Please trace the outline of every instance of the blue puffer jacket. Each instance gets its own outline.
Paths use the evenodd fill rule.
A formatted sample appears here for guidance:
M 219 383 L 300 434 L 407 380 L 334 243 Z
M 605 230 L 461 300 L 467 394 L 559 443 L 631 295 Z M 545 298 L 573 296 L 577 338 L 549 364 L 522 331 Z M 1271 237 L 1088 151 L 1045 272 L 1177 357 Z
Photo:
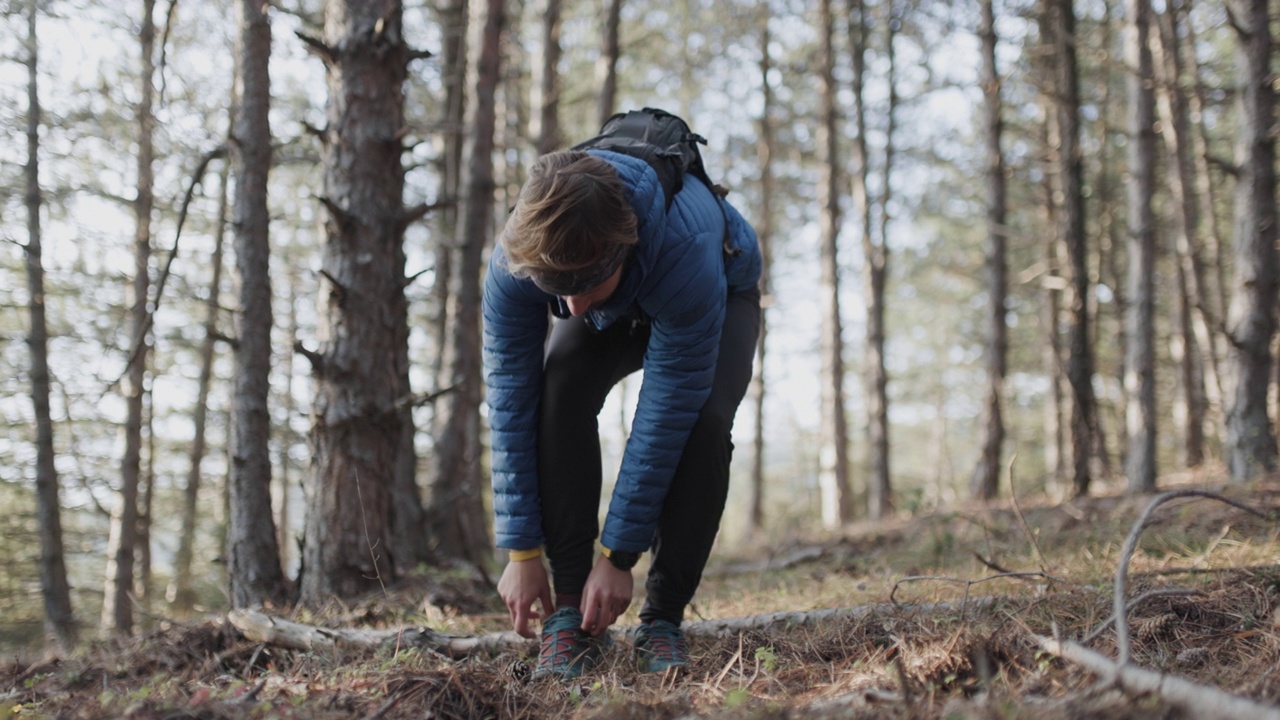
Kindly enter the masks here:
M 614 165 L 627 188 L 629 202 L 638 219 L 639 242 L 615 293 L 604 305 L 588 312 L 588 319 L 600 330 L 639 311 L 652 325 L 638 405 L 601 539 L 610 550 L 642 552 L 650 548 L 666 494 L 686 440 L 711 388 L 728 293 L 756 286 L 761 272 L 761 259 L 755 232 L 734 208 L 717 200 L 701 182 L 689 176 L 668 210 L 656 172 L 641 159 L 607 151 L 591 151 Z M 497 547 L 526 550 L 544 544 L 538 494 L 536 444 L 544 344 L 548 329 L 548 304 L 557 299 L 543 292 L 529 279 L 510 275 L 500 245 L 491 256 L 483 297 L 484 343 Z M 726 217 L 733 254 L 723 252 Z

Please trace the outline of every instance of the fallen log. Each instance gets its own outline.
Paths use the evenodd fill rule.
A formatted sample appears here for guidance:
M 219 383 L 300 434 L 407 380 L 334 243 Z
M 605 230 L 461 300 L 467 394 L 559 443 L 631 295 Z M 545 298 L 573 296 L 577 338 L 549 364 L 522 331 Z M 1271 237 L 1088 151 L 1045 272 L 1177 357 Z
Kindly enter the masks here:
M 456 636 L 438 632 L 425 627 L 410 627 L 390 629 L 330 628 L 303 624 L 268 615 L 257 610 L 237 609 L 229 612 L 226 619 L 248 639 L 290 649 L 309 651 L 331 651 L 342 649 L 420 648 L 438 652 L 454 659 L 461 659 L 477 653 L 536 650 L 536 640 L 524 638 L 512 630 L 475 636 Z M 966 611 L 987 608 L 998 602 L 1010 602 L 1008 598 L 992 596 L 952 602 L 918 605 L 886 602 L 852 607 L 783 612 L 735 618 L 704 620 L 684 623 L 683 628 L 688 636 L 721 637 L 754 630 L 815 624 L 830 621 L 863 618 L 877 613 L 892 614 Z M 632 636 L 638 628 L 634 627 L 614 627 L 610 632 L 617 640 Z
M 388 629 L 326 628 L 293 622 L 254 610 L 239 609 L 228 612 L 228 621 L 251 640 L 287 648 L 308 651 L 331 651 L 342 648 L 375 649 L 390 647 L 427 649 L 458 659 L 480 652 L 500 652 L 508 650 L 522 650 L 534 647 L 536 641 L 525 638 L 512 631 L 473 636 L 452 636 L 423 627 Z
M 1120 665 L 1103 655 L 1072 642 L 1065 642 L 1042 636 L 1033 636 L 1041 648 L 1050 653 L 1084 668 L 1104 679 L 1113 680 L 1119 688 L 1129 696 L 1155 695 L 1163 700 L 1184 710 L 1188 716 L 1203 720 L 1280 720 L 1280 708 L 1259 704 L 1249 699 L 1231 694 L 1214 687 L 1198 684 L 1180 677 L 1168 675 L 1129 664 Z

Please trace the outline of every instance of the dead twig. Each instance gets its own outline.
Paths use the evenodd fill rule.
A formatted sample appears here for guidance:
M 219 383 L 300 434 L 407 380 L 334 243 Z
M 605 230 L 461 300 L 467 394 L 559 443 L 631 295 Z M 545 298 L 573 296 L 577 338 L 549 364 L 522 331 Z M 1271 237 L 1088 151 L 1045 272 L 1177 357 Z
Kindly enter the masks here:
M 909 582 L 934 581 L 964 584 L 964 593 L 961 603 L 961 617 L 963 621 L 971 587 L 978 584 L 992 580 L 1005 578 L 1022 579 L 1029 577 L 1036 577 L 1061 582 L 1061 580 L 1041 571 L 1029 571 L 1025 572 L 1005 572 L 976 579 L 972 579 L 943 576 L 909 576 L 901 578 L 895 582 L 889 596 L 889 602 L 898 605 L 895 596 L 900 585 Z
M 1264 706 L 1245 698 L 1230 694 L 1214 687 L 1198 684 L 1182 678 L 1116 662 L 1078 644 L 1036 635 L 1032 636 L 1042 649 L 1072 663 L 1079 665 L 1099 676 L 1110 679 L 1128 696 L 1154 695 L 1184 710 L 1188 716 L 1204 720 L 1280 720 L 1280 709 Z
M 1027 537 L 1036 557 L 1040 570 L 1048 576 L 1047 564 L 1039 546 L 1038 541 L 1029 526 L 1019 504 L 1014 485 L 1014 465 L 1018 455 L 1014 453 L 1010 459 L 1008 467 L 1010 494 L 1012 505 L 1021 528 Z
M 1126 538 L 1114 579 L 1113 611 L 1116 630 L 1117 650 L 1117 664 L 1122 667 L 1128 663 L 1130 654 L 1130 643 L 1125 598 L 1128 569 L 1131 557 L 1142 533 L 1155 509 L 1171 500 L 1184 497 L 1199 497 L 1217 500 L 1264 519 L 1274 519 L 1273 515 L 1259 511 L 1241 502 L 1214 492 L 1196 489 L 1181 489 L 1164 492 L 1153 498 L 1136 520 Z

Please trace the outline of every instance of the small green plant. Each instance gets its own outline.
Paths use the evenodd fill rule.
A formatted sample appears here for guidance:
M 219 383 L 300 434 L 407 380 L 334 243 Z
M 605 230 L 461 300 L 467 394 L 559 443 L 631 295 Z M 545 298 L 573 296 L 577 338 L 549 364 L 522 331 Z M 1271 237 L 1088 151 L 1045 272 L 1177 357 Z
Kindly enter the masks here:
M 731 709 L 741 707 L 751 700 L 751 693 L 745 688 L 737 688 L 727 692 L 724 696 L 724 703 L 726 708 Z
M 757 647 L 754 653 L 755 660 L 766 672 L 771 673 L 777 669 L 778 663 L 776 653 L 773 647 L 769 646 Z

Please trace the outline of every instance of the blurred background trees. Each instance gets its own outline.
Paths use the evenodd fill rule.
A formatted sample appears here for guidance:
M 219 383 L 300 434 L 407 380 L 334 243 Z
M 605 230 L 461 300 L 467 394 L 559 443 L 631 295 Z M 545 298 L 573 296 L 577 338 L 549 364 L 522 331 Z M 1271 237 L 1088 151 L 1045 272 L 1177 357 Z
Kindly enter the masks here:
M 0 324 L 0 608 L 0 643 L 70 647 L 100 617 L 107 633 L 127 635 L 151 620 L 138 607 L 178 616 L 240 605 L 356 596 L 415 573 L 491 564 L 478 315 L 480 273 L 531 160 L 593 134 L 609 112 L 648 105 L 680 113 L 708 140 L 707 167 L 758 229 L 767 251 L 764 327 L 752 397 L 735 426 L 740 452 L 723 536 L 768 539 L 846 523 L 1008 495 L 1012 457 L 1019 496 L 1148 491 L 1169 479 L 1250 481 L 1276 471 L 1277 362 L 1274 57 L 1266 0 L 985 0 L 981 4 L 892 0 L 802 1 L 318 0 L 105 3 L 98 0 L 7 0 L 0 16 Z M 631 380 L 610 398 L 604 416 L 606 462 L 616 465 L 639 384 Z

